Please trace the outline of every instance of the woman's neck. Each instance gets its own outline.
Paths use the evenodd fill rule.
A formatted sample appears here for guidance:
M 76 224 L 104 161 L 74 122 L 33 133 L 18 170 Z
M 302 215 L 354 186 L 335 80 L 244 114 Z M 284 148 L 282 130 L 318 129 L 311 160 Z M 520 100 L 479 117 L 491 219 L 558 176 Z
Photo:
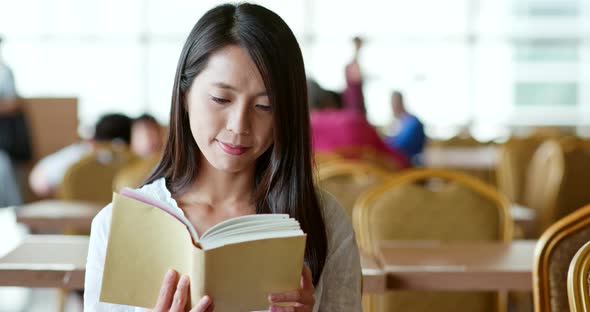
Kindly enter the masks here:
M 253 202 L 252 198 L 254 186 L 254 167 L 248 170 L 236 173 L 230 173 L 219 170 L 215 168 L 203 157 L 199 168 L 198 175 L 193 184 L 187 192 L 182 195 L 182 202 L 190 204 L 203 204 L 212 207 L 224 208 L 225 207 L 232 207 L 232 209 L 240 209 L 251 206 Z

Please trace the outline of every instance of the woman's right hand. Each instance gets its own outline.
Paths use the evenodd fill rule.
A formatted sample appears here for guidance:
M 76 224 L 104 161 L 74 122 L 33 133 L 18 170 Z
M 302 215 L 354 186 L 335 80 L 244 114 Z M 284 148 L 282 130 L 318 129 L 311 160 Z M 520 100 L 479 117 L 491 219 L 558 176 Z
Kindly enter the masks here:
M 187 301 L 190 295 L 189 288 L 189 278 L 184 274 L 179 281 L 177 272 L 171 269 L 165 275 L 156 305 L 151 311 L 154 312 L 184 312 Z M 204 296 L 195 306 L 190 312 L 209 312 L 214 310 L 213 302 L 209 296 Z

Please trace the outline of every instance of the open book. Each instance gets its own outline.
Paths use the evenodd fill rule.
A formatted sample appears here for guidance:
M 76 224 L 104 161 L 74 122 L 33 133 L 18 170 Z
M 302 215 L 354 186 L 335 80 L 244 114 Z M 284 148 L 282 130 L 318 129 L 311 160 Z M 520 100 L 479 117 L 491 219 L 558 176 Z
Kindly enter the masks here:
M 190 222 L 182 213 L 164 203 L 133 190 L 125 189 L 113 196 L 112 216 L 101 289 L 100 301 L 105 302 L 150 308 L 155 306 L 164 275 L 170 268 L 189 276 L 191 297 L 189 305 L 193 306 L 203 295 L 209 295 L 214 302 L 216 311 L 243 311 L 266 310 L 269 306 L 267 294 L 298 289 L 302 270 L 306 237 L 296 220 L 281 214 L 263 214 L 243 216 L 230 219 L 213 226 L 200 237 Z

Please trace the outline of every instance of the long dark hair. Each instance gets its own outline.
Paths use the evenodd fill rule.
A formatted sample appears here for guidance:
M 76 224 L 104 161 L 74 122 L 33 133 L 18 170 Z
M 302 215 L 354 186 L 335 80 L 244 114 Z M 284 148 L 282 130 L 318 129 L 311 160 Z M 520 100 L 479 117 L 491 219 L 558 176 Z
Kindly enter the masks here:
M 173 89 L 170 119 L 170 130 L 161 160 L 145 183 L 150 183 L 165 176 L 168 189 L 174 194 L 182 194 L 192 185 L 198 173 L 199 151 L 191 133 L 185 99 L 194 79 L 205 67 L 210 56 L 220 49 L 229 45 L 238 45 L 247 50 L 261 75 L 272 107 L 274 124 L 273 145 L 256 160 L 254 199 L 257 213 L 286 213 L 300 222 L 303 231 L 308 235 L 305 258 L 312 272 L 314 284 L 318 282 L 325 263 L 327 251 L 327 241 L 324 222 L 313 182 L 310 139 L 310 130 L 305 71 L 301 51 L 294 35 L 284 21 L 275 13 L 261 6 L 252 4 L 224 4 L 211 9 L 198 21 L 187 38 L 179 59 Z

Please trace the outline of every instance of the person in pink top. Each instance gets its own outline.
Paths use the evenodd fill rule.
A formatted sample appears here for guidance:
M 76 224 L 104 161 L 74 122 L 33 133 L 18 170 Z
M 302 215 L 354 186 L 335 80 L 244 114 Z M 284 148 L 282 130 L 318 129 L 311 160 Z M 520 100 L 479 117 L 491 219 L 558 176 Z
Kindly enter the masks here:
M 308 83 L 308 101 L 310 106 L 311 116 L 312 144 L 315 153 L 324 153 L 344 151 L 353 148 L 366 148 L 371 149 L 391 159 L 398 169 L 409 167 L 409 162 L 406 156 L 398 151 L 387 146 L 378 134 L 374 127 L 368 123 L 364 115 L 352 110 L 343 109 L 342 105 L 341 96 L 337 92 L 323 90 L 315 81 L 310 80 Z
M 359 36 L 353 38 L 354 50 L 353 59 L 346 65 L 345 69 L 346 87 L 342 94 L 342 101 L 345 109 L 365 115 L 366 111 L 363 92 L 363 79 L 359 61 L 359 57 L 363 42 Z

